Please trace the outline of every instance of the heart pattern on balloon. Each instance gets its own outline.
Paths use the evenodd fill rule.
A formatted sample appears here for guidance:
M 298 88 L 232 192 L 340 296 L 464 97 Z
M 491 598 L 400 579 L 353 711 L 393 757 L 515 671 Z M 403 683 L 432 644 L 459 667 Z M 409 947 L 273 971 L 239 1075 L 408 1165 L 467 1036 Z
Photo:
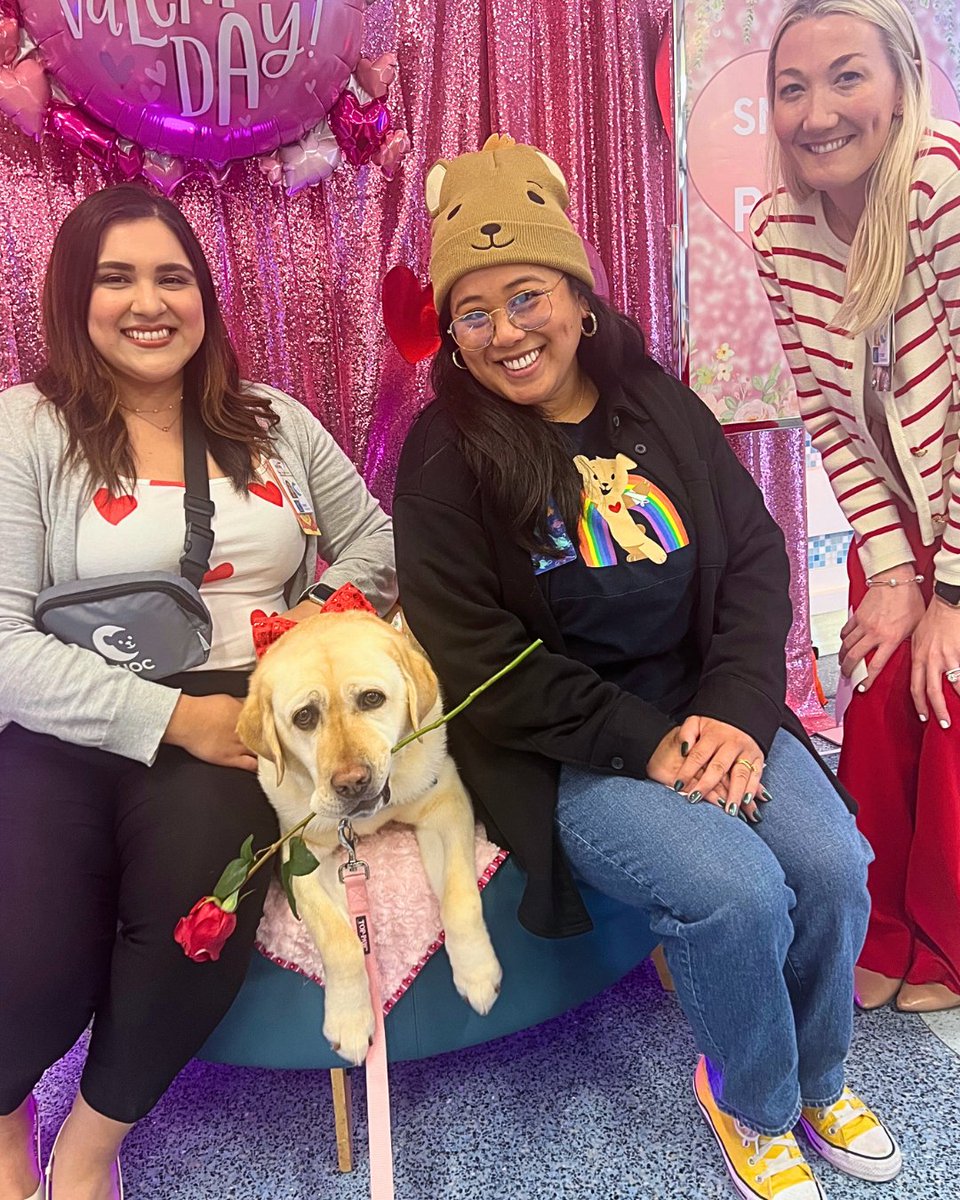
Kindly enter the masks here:
M 390 125 L 390 115 L 382 97 L 361 104 L 351 92 L 343 92 L 329 113 L 328 123 L 347 160 L 354 166 L 360 166 L 370 161 L 380 148 Z
M 262 499 L 281 507 L 283 503 L 283 496 L 281 490 L 274 481 L 269 481 L 265 485 L 257 482 L 248 484 L 248 491 Z
M 413 365 L 434 354 L 440 348 L 439 320 L 434 304 L 432 285 L 428 282 L 422 285 L 413 271 L 405 265 L 398 265 L 390 270 L 384 278 L 382 286 L 382 308 L 385 326 L 390 337 L 405 360 Z
M 115 496 L 106 488 L 99 488 L 93 497 L 94 507 L 103 518 L 112 525 L 117 526 L 138 507 L 138 502 L 134 496 L 127 494 Z

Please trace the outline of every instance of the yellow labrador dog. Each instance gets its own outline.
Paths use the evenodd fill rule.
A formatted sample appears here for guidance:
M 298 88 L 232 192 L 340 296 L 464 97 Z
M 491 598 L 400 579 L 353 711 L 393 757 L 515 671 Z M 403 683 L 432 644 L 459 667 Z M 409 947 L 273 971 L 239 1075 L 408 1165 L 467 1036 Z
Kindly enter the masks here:
M 343 1058 L 358 1065 L 365 1057 L 375 1027 L 361 945 L 347 914 L 344 886 L 337 880 L 339 820 L 348 817 L 358 835 L 369 834 L 391 820 L 413 826 L 430 886 L 439 899 L 447 950 L 457 990 L 480 1015 L 489 1011 L 498 996 L 502 972 L 484 924 L 476 878 L 473 811 L 447 746 L 443 727 L 391 755 L 391 748 L 407 734 L 435 720 L 442 712 L 437 679 L 427 660 L 404 635 L 379 618 L 362 611 L 313 615 L 285 633 L 265 654 L 253 674 L 238 725 L 239 738 L 259 757 L 259 778 L 285 833 L 313 812 L 303 837 L 321 865 L 311 874 L 293 879 L 298 908 L 321 953 L 326 978 L 324 1035 Z

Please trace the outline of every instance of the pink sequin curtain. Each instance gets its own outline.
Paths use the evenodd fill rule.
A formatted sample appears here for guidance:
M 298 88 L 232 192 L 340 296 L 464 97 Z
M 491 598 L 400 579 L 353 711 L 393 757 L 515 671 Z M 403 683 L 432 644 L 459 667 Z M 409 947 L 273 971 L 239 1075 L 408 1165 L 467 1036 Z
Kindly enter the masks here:
M 328 184 L 289 199 L 271 188 L 254 163 L 237 164 L 225 186 L 190 180 L 175 197 L 197 230 L 218 276 L 225 315 L 248 377 L 271 382 L 301 399 L 320 416 L 361 469 L 375 493 L 389 504 L 399 446 L 413 416 L 426 400 L 427 364 L 409 368 L 386 337 L 379 312 L 380 282 L 391 265 L 406 262 L 425 278 L 429 229 L 421 196 L 425 171 L 436 158 L 477 148 L 492 129 L 535 141 L 557 160 L 569 177 L 582 230 L 603 252 L 616 300 L 641 318 L 657 354 L 670 353 L 667 205 L 672 189 L 669 150 L 652 97 L 653 62 L 669 0 L 652 0 L 645 9 L 611 0 L 377 0 L 367 12 L 366 54 L 397 50 L 402 74 L 390 100 L 413 137 L 413 149 L 392 184 L 375 169 L 342 168 Z M 58 222 L 80 198 L 109 181 L 99 169 L 50 136 L 37 146 L 0 117 L 0 221 L 3 243 L 0 283 L 0 386 L 31 376 L 40 361 L 37 293 Z
M 304 401 L 333 432 L 381 500 L 389 505 L 399 448 L 411 420 L 426 400 L 428 364 L 409 368 L 386 337 L 379 312 L 380 281 L 391 266 L 406 262 L 425 279 L 429 232 L 422 199 L 422 180 L 434 159 L 477 148 L 491 130 L 539 145 L 557 161 L 569 179 L 575 222 L 604 258 L 614 302 L 641 320 L 654 355 L 667 364 L 671 355 L 670 244 L 673 174 L 670 147 L 657 111 L 653 88 L 655 55 L 672 6 L 665 0 L 378 0 L 368 9 L 365 54 L 397 51 L 402 75 L 390 100 L 413 139 L 413 150 L 391 184 L 375 169 L 340 169 L 326 185 L 289 198 L 271 188 L 254 163 L 237 164 L 222 187 L 193 179 L 175 197 L 199 235 L 217 276 L 225 317 L 249 378 L 270 382 Z M 0 387 L 32 376 L 41 360 L 37 301 L 44 268 L 58 223 L 83 196 L 110 182 L 97 167 L 51 136 L 36 145 L 0 116 Z M 802 712 L 810 709 L 809 645 L 802 471 L 773 469 L 766 459 L 788 448 L 780 441 L 748 441 L 744 461 L 768 486 L 772 509 L 786 527 L 792 562 L 797 619 L 791 639 L 791 699 Z

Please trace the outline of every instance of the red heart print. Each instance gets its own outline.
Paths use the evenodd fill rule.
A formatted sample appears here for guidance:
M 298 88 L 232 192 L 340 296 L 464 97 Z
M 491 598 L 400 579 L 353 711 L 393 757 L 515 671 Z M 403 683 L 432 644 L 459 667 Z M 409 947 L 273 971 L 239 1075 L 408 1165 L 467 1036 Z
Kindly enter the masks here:
M 131 495 L 124 494 L 119 496 L 114 496 L 105 488 L 101 488 L 95 494 L 93 498 L 94 505 L 102 517 L 111 524 L 116 526 L 138 507 L 137 500 Z
M 618 502 L 614 505 L 609 505 L 609 510 L 614 513 L 620 512 L 621 506 L 621 502 Z
M 283 496 L 281 491 L 277 484 L 269 480 L 266 484 L 252 483 L 248 485 L 248 491 L 264 500 L 279 506 L 283 505 Z
M 390 270 L 384 278 L 382 286 L 382 311 L 387 332 L 403 357 L 409 364 L 414 364 L 434 354 L 440 348 L 439 319 L 434 305 L 432 285 L 428 282 L 422 286 L 412 270 L 404 265 L 398 265 Z
M 234 572 L 234 568 L 232 564 L 228 562 L 224 562 L 206 572 L 203 577 L 202 584 L 214 582 L 227 579 L 233 576 Z

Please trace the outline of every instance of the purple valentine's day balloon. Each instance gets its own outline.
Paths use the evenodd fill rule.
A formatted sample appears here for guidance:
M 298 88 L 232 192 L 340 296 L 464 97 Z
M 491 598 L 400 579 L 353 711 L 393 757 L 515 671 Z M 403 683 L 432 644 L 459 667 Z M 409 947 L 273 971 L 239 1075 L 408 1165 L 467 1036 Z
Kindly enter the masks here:
M 146 150 L 220 165 L 234 159 L 267 153 L 302 136 L 326 117 L 359 60 L 365 0 L 269 0 L 240 4 L 229 0 L 22 0 L 21 20 L 39 46 L 44 64 L 60 87 L 89 114 Z

